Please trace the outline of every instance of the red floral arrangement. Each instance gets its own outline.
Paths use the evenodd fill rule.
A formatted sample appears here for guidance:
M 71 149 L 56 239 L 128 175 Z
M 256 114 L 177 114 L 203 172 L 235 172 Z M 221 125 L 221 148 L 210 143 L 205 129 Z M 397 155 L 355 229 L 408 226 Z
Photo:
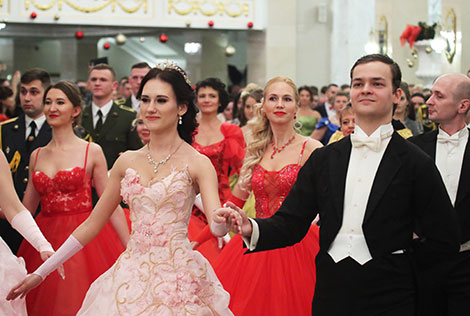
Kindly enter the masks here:
M 407 41 L 409 44 L 410 48 L 412 48 L 415 42 L 421 40 L 433 39 L 435 36 L 435 30 L 437 22 L 430 26 L 423 22 L 419 22 L 417 26 L 408 24 L 403 32 L 400 37 L 401 46 L 404 46 Z

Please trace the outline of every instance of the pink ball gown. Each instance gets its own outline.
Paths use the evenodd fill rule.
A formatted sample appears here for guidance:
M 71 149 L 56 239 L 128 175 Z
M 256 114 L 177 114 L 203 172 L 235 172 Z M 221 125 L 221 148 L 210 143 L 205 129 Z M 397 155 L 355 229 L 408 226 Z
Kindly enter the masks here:
M 186 168 L 178 171 L 173 171 L 161 180 L 154 179 L 147 187 L 140 184 L 140 176 L 130 167 L 121 182 L 121 194 L 130 208 L 132 224 L 132 232 L 127 248 L 114 265 L 91 285 L 78 315 L 85 316 L 108 315 L 132 316 L 137 315 L 157 315 L 161 316 L 172 315 L 198 315 L 202 316 L 217 315 L 233 315 L 228 308 L 229 294 L 224 290 L 207 260 L 198 251 L 193 251 L 187 236 L 187 229 L 195 194 L 193 184 Z
M 113 264 L 124 249 L 113 228 L 108 223 L 99 234 L 78 253 L 64 264 L 66 279 L 62 280 L 57 271 L 48 276 L 40 286 L 28 293 L 26 297 L 28 316 L 64 316 L 75 315 L 82 303 L 90 284 Z M 54 249 L 58 249 L 69 236 L 90 214 L 92 210 L 91 185 L 91 177 L 86 171 L 88 144 L 85 156 L 84 167 L 76 167 L 70 170 L 61 170 L 52 178 L 40 171 L 33 171 L 32 180 L 35 187 L 40 196 L 41 211 L 36 218 L 37 224 Z M 43 262 L 38 252 L 26 241 L 23 241 L 17 254 L 25 259 L 28 272 L 33 273 Z M 37 150 L 36 161 L 41 151 Z
M 231 295 L 230 308 L 236 316 L 256 315 L 261 316 L 283 316 L 287 315 L 310 316 L 316 278 L 315 259 L 319 249 L 319 227 L 313 224 L 308 233 L 302 241 L 290 247 L 248 254 L 243 254 L 248 250 L 243 247 L 243 242 L 239 235 L 235 236 L 225 247 L 217 259 L 214 269 L 224 287 Z M 296 180 L 297 174 L 301 167 L 300 163 L 305 145 L 304 143 L 298 163 L 286 165 L 278 171 L 266 171 L 260 164 L 254 167 L 251 181 L 255 199 L 256 217 L 261 218 L 270 217 L 278 210 Z

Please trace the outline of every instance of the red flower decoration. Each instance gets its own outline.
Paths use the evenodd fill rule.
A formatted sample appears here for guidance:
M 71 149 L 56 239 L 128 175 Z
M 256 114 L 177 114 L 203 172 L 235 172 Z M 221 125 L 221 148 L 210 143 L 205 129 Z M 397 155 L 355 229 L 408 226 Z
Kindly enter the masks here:
M 406 42 L 408 42 L 410 47 L 411 48 L 412 48 L 415 42 L 421 31 L 421 26 L 417 26 L 409 25 L 409 23 L 403 32 L 400 37 L 401 46 L 404 46 Z

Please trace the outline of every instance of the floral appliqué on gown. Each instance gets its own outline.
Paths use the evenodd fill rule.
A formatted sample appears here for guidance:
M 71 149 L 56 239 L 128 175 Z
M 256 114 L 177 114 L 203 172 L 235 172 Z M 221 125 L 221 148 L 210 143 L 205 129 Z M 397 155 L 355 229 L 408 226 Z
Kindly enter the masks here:
M 193 251 L 187 236 L 187 229 L 195 194 L 191 179 L 186 168 L 178 171 L 173 170 L 169 175 L 160 180 L 154 180 L 147 187 L 140 184 L 140 177 L 135 170 L 128 168 L 121 182 L 121 195 L 130 207 L 132 226 L 132 232 L 127 248 L 114 265 L 92 284 L 78 315 L 215 315 L 233 315 L 228 308 L 229 295 L 223 288 L 207 260 L 199 252 Z

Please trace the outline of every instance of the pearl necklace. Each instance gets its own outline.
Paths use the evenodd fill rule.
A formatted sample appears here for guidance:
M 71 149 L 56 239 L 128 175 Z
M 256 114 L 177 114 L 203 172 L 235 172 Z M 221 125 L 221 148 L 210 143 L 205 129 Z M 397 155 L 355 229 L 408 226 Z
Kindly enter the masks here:
M 272 159 L 273 159 L 275 154 L 280 152 L 284 150 L 288 145 L 292 143 L 295 138 L 296 134 L 294 134 L 291 139 L 288 140 L 284 145 L 280 147 L 276 147 L 273 140 L 271 143 L 272 148 L 273 146 L 273 152 L 270 157 Z
M 184 141 L 182 140 L 175 150 L 163 159 L 157 162 L 153 160 L 153 159 L 150 153 L 149 143 L 147 144 L 148 150 L 147 156 L 149 163 L 154 165 L 154 174 L 156 174 L 160 165 L 164 165 L 171 157 L 180 147 Z

